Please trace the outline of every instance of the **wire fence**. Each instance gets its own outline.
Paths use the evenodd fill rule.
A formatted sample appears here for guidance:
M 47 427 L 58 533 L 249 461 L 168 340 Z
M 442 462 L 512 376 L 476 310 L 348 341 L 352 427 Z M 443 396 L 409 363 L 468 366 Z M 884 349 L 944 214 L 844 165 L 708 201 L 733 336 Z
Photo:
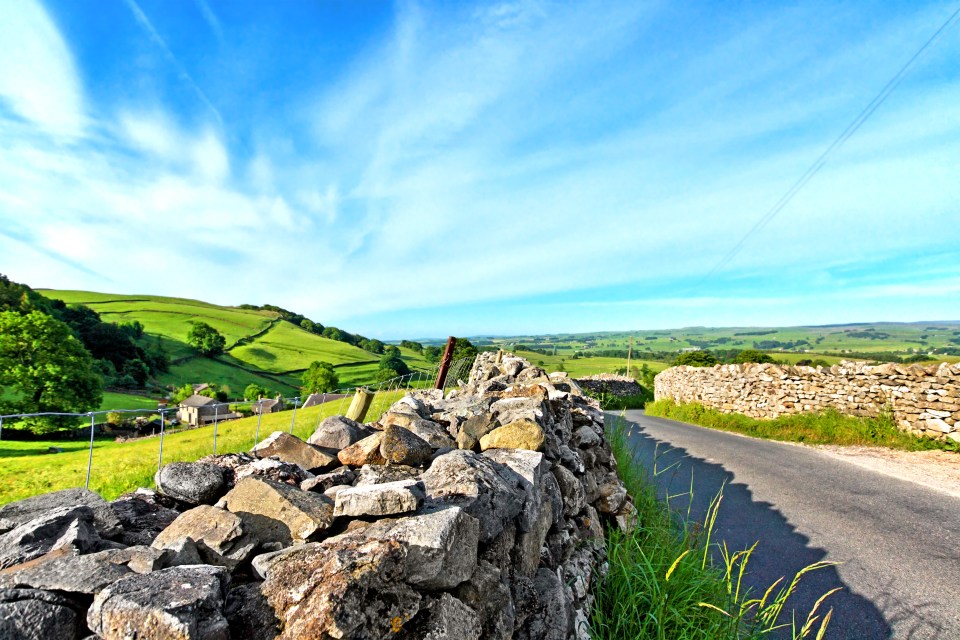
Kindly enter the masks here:
M 20 420 L 34 418 L 55 418 L 89 421 L 89 438 L 83 487 L 90 488 L 98 430 L 103 434 L 107 414 L 117 414 L 121 417 L 141 418 L 141 432 L 147 427 L 152 428 L 152 433 L 126 440 L 131 443 L 151 439 L 157 440 L 156 463 L 157 472 L 163 467 L 165 439 L 173 435 L 213 427 L 208 451 L 214 455 L 225 452 L 217 448 L 222 427 L 242 417 L 256 419 L 251 448 L 261 442 L 261 427 L 269 427 L 271 433 L 278 430 L 277 414 L 290 413 L 289 426 L 284 419 L 282 424 L 289 433 L 294 433 L 295 426 L 303 432 L 305 426 L 312 432 L 328 417 L 346 414 L 353 398 L 360 390 L 373 395 L 364 417 L 369 422 L 377 421 L 403 394 L 416 390 L 433 389 L 440 365 L 431 370 L 415 371 L 370 385 L 343 388 L 307 396 L 237 401 L 212 402 L 197 408 L 192 416 L 182 407 L 167 407 L 159 406 L 155 409 L 107 409 L 82 413 L 48 412 L 0 415 L 0 442 L 3 442 L 5 424 L 9 434 L 11 425 Z M 464 358 L 451 364 L 443 385 L 443 391 L 468 379 L 473 360 Z M 319 406 L 315 423 L 303 425 L 304 410 Z M 237 438 L 232 436 L 230 449 L 236 450 Z M 196 423 L 189 422 L 184 426 L 184 417 L 195 419 Z M 269 425 L 265 425 L 264 415 L 270 416 Z M 302 417 L 299 426 L 297 419 L 299 412 Z M 112 442 L 101 438 L 100 444 Z

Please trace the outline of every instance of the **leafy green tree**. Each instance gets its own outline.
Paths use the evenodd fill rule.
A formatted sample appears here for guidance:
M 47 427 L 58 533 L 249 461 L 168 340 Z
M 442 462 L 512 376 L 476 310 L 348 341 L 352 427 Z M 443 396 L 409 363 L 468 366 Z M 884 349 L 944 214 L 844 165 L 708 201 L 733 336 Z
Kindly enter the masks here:
M 385 353 L 381 358 L 379 365 L 379 370 L 390 369 L 396 372 L 400 376 L 410 374 L 410 369 L 406 362 L 397 354 L 389 353 Z
M 145 387 L 149 376 L 149 369 L 146 363 L 139 359 L 132 359 L 125 362 L 121 370 L 121 376 L 129 376 L 134 382 L 134 387 L 142 388 Z
M 131 322 L 120 322 L 117 326 L 123 333 L 131 339 L 138 339 L 143 336 L 144 330 L 144 325 L 139 321 L 135 320 Z
M 422 353 L 424 348 L 421 343 L 409 340 L 402 340 L 400 344 L 401 348 L 406 348 L 418 353 Z
M 773 358 L 761 351 L 750 349 L 741 350 L 734 358 L 732 362 L 737 364 L 750 363 L 770 363 L 774 362 Z
M 401 353 L 400 349 L 394 345 L 386 345 L 383 349 L 383 354 L 387 356 L 393 356 L 400 357 Z
M 324 328 L 321 335 L 326 338 L 338 341 L 346 341 L 347 333 L 340 329 L 332 326 L 327 326 L 329 327 Z
M 339 386 L 339 378 L 332 364 L 322 361 L 313 361 L 301 377 L 303 391 L 307 393 L 324 393 L 336 390 Z
M 94 360 L 66 324 L 37 310 L 24 315 L 14 311 L 0 312 L 0 398 L 7 398 L 1 405 L 5 412 L 29 413 L 40 412 L 84 412 L 97 408 L 102 400 L 102 381 L 94 368 Z M 53 421 L 46 421 L 38 426 L 37 430 L 55 429 L 59 425 Z
M 477 357 L 478 351 L 474 345 L 466 338 L 457 338 L 452 359 L 454 361 L 466 358 L 473 360 Z
M 678 366 L 685 365 L 695 367 L 710 367 L 719 363 L 716 356 L 710 352 L 705 350 L 698 350 L 681 353 L 675 360 L 673 364 Z
M 212 357 L 223 352 L 227 340 L 213 327 L 203 322 L 194 322 L 187 336 L 187 340 L 190 345 L 197 349 L 200 354 L 208 357 Z
M 171 404 L 177 405 L 184 401 L 187 398 L 195 394 L 192 384 L 186 384 L 177 388 L 171 396 Z
M 423 348 L 423 355 L 425 359 L 431 362 L 438 362 L 440 358 L 441 354 L 441 348 L 434 346 L 428 346 Z
M 375 381 L 379 383 L 396 378 L 400 377 L 402 375 L 394 369 L 390 368 L 382 368 L 377 371 L 375 378 Z
M 260 398 L 268 398 L 272 397 L 272 392 L 267 388 L 255 383 L 250 383 L 245 389 L 243 393 L 244 400 L 254 401 Z

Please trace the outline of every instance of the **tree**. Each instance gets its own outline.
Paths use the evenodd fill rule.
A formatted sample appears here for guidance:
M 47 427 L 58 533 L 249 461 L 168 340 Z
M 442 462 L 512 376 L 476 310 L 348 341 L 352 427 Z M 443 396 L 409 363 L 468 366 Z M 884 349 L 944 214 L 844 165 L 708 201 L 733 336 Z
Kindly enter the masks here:
M 149 376 L 149 369 L 146 363 L 139 359 L 132 359 L 125 362 L 121 370 L 121 376 L 129 376 L 134 382 L 134 387 L 142 388 L 146 386 L 146 383 Z
M 441 355 L 441 348 L 434 346 L 428 346 L 423 348 L 423 355 L 425 359 L 431 362 L 438 362 Z
M 675 366 L 685 365 L 695 367 L 710 367 L 718 364 L 718 360 L 711 352 L 703 350 L 699 350 L 681 353 L 674 361 Z
M 379 365 L 379 370 L 391 369 L 397 372 L 397 376 L 407 375 L 410 371 L 409 367 L 405 361 L 398 355 L 390 352 L 384 354 L 381 358 Z
M 0 312 L 0 397 L 7 398 L 1 405 L 5 412 L 29 413 L 40 412 L 84 412 L 97 408 L 102 400 L 102 380 L 94 369 L 94 360 L 66 324 L 37 310 L 24 315 L 12 311 Z M 37 430 L 56 428 L 56 423 L 47 420 Z
M 302 375 L 301 379 L 303 387 L 303 391 L 307 393 L 326 393 L 336 390 L 339 386 L 339 378 L 332 364 L 322 361 L 314 361 Z
M 409 349 L 418 353 L 422 353 L 424 348 L 421 343 L 409 340 L 401 340 L 400 347 Z
M 268 398 L 272 397 L 272 392 L 267 388 L 255 383 L 250 383 L 245 389 L 243 393 L 244 400 L 254 401 L 260 398 Z
M 475 360 L 478 354 L 478 351 L 474 345 L 466 338 L 457 338 L 452 358 L 453 362 L 465 358 L 471 361 Z
M 775 361 L 767 354 L 757 350 L 749 349 L 741 350 L 734 358 L 732 362 L 737 364 L 750 363 L 771 363 Z
M 393 369 L 389 368 L 382 368 L 377 371 L 377 373 L 375 377 L 375 381 L 380 383 L 396 378 L 400 377 L 401 374 L 397 371 Z
M 171 403 L 178 406 L 182 401 L 191 396 L 194 395 L 194 390 L 192 384 L 185 384 L 182 386 L 177 388 L 171 396 Z
M 203 322 L 195 322 L 187 335 L 187 340 L 189 344 L 199 351 L 201 355 L 212 357 L 223 352 L 226 342 L 225 338 L 213 327 Z

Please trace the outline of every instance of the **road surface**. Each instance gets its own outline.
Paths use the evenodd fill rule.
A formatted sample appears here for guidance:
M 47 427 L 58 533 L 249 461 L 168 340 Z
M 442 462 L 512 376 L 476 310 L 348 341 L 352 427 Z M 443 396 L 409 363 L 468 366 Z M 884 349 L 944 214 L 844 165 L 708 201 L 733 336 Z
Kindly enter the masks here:
M 801 621 L 818 596 L 835 587 L 844 589 L 828 599 L 834 611 L 827 638 L 867 640 L 884 638 L 960 640 L 960 498 L 830 457 L 813 448 L 745 437 L 644 415 L 642 411 L 627 411 L 629 437 L 637 461 L 649 472 L 655 468 L 661 473 L 655 478 L 660 495 L 688 493 L 692 473 L 694 488 L 692 516 L 701 521 L 711 498 L 723 487 L 723 500 L 714 540 L 725 540 L 730 549 L 743 549 L 760 540 L 749 565 L 751 585 L 764 589 L 782 575 L 790 578 L 802 567 L 820 560 L 842 564 L 805 575 L 793 604 Z M 686 511 L 687 496 L 671 497 L 671 506 Z

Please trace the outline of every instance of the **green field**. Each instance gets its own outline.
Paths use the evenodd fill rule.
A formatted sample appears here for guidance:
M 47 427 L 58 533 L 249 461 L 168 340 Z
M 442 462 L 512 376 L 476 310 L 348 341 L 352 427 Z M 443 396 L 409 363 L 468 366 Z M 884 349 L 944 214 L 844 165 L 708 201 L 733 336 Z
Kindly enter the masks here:
M 66 441 L 0 441 L 0 505 L 41 493 L 85 485 L 89 440 L 81 439 Z M 158 463 L 160 441 L 157 436 L 126 442 L 116 442 L 105 437 L 95 440 L 90 487 L 109 500 L 138 486 L 151 487 Z M 213 452 L 214 426 L 209 426 L 167 434 L 164 439 L 164 463 L 176 461 L 193 461 Z M 217 453 L 246 451 L 252 447 L 257 430 L 257 417 L 252 417 L 217 424 Z M 297 411 L 293 433 L 306 440 L 323 418 L 345 412 L 349 404 L 349 398 Z M 260 440 L 277 430 L 289 431 L 294 414 L 292 410 L 263 415 L 259 433 Z M 366 420 L 376 420 L 403 392 L 393 391 L 376 396 Z M 64 453 L 46 454 L 49 446 L 61 447 Z
M 158 399 L 154 397 L 105 391 L 103 397 L 99 410 L 132 410 L 145 409 L 152 410 L 157 408 L 158 404 Z
M 587 356 L 613 350 L 625 353 L 632 338 L 634 358 L 644 361 L 646 352 L 660 361 L 685 349 L 701 348 L 715 351 L 757 349 L 768 353 L 776 360 L 792 363 L 802 359 L 822 359 L 831 363 L 865 354 L 889 354 L 907 357 L 922 353 L 928 362 L 960 360 L 960 321 L 911 323 L 870 323 L 845 325 L 785 327 L 736 327 L 718 328 L 694 327 L 666 330 L 643 330 L 566 334 L 472 337 L 475 344 L 512 350 L 519 345 L 546 352 L 548 356 L 534 354 L 530 359 L 550 361 L 561 358 L 569 365 L 574 355 Z
M 317 359 L 334 364 L 343 387 L 350 387 L 372 383 L 379 367 L 380 356 L 352 345 L 319 336 L 280 319 L 276 312 L 225 307 L 194 300 L 157 296 L 107 294 L 81 291 L 39 290 L 46 297 L 89 306 L 108 322 L 138 321 L 144 325 L 144 336 L 138 341 L 144 347 L 159 339 L 171 358 L 170 372 L 158 376 L 157 383 L 168 388 L 190 383 L 211 382 L 227 389 L 231 397 L 239 397 L 246 385 L 255 383 L 286 396 L 299 395 L 299 374 Z M 206 323 L 217 329 L 227 340 L 226 352 L 214 358 L 199 357 L 185 341 L 192 323 L 197 321 Z M 437 366 L 412 351 L 403 350 L 403 357 L 413 370 L 425 370 Z

